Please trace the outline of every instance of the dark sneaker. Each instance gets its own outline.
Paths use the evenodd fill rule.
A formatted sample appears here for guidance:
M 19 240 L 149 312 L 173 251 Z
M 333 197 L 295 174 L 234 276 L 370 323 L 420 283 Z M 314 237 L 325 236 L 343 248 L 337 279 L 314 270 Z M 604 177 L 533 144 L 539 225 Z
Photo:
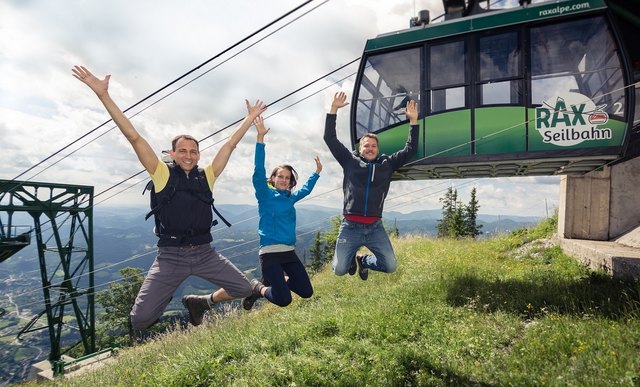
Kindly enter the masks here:
M 192 325 L 197 326 L 202 323 L 205 312 L 211 309 L 208 302 L 207 298 L 210 297 L 209 295 L 205 296 L 187 295 L 182 298 L 182 302 L 188 312 L 189 316 L 189 320 Z
M 248 311 L 251 310 L 254 304 L 254 303 L 261 297 L 255 294 L 250 295 L 252 296 L 247 297 L 242 300 L 242 305 L 243 309 Z
M 262 297 L 261 291 L 264 286 L 261 282 L 255 279 L 251 280 L 252 295 L 243 299 L 242 302 L 243 309 L 247 310 L 251 310 L 254 304 L 258 299 Z
M 368 278 L 368 268 L 363 267 L 363 256 L 356 256 L 356 260 L 358 264 L 358 273 L 361 280 L 367 280 Z
M 352 258 L 351 266 L 349 267 L 348 274 L 352 276 L 355 275 L 357 268 L 356 258 L 355 256 L 353 260 Z
M 134 329 L 131 324 L 131 320 L 129 316 L 128 320 L 129 340 L 129 345 L 132 346 L 143 343 L 146 338 L 145 332 L 144 330 Z

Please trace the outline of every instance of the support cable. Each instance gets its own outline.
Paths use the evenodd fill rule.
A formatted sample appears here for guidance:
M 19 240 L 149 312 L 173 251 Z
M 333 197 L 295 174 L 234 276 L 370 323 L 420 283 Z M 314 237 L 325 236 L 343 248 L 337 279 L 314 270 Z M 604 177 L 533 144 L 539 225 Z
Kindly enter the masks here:
M 291 10 L 237 42 L 227 48 L 174 80 L 124 110 L 123 114 L 153 97 L 211 62 L 268 28 L 302 8 L 315 0 L 307 0 L 307 1 Z M 113 120 L 109 119 L 53 153 L 13 178 L 12 182 L 16 180 L 30 171 L 47 161 L 67 148 L 81 140 Z

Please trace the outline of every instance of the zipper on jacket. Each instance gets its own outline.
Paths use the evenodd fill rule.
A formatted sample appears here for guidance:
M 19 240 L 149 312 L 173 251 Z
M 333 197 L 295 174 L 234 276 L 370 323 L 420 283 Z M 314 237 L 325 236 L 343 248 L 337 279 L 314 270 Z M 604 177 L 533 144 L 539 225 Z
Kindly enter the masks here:
M 373 163 L 369 162 L 367 164 L 368 172 L 368 176 L 372 177 L 367 179 L 367 183 L 365 191 L 364 210 L 364 216 L 368 216 L 368 197 L 370 186 L 370 184 L 373 180 L 372 167 Z

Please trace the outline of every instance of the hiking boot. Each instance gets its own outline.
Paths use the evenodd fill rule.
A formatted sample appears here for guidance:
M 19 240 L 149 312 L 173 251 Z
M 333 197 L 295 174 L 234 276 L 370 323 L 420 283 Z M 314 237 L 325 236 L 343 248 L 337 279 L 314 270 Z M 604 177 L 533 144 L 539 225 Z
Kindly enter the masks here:
M 254 304 L 260 297 L 259 295 L 253 294 L 251 296 L 247 297 L 242 300 L 242 305 L 243 309 L 248 311 L 251 310 Z
M 356 273 L 357 268 L 356 257 L 353 258 L 355 259 L 352 259 L 351 265 L 348 270 L 348 274 L 352 276 Z
M 134 346 L 134 345 L 142 343 L 144 340 L 144 330 L 134 329 L 131 322 L 131 318 L 129 315 L 128 320 L 128 324 L 129 342 L 129 346 Z
M 255 279 L 251 280 L 252 295 L 249 296 L 243 299 L 242 302 L 243 309 L 247 310 L 251 310 L 254 304 L 258 299 L 262 297 L 261 291 L 264 286 L 261 282 Z
M 358 272 L 359 276 L 363 281 L 368 279 L 368 268 L 363 267 L 363 260 L 364 256 L 356 256 L 356 260 L 358 265 Z
M 189 320 L 192 325 L 197 326 L 202 323 L 205 312 L 211 309 L 207 298 L 210 297 L 209 295 L 205 296 L 187 295 L 182 298 L 182 302 L 188 312 L 189 316 Z

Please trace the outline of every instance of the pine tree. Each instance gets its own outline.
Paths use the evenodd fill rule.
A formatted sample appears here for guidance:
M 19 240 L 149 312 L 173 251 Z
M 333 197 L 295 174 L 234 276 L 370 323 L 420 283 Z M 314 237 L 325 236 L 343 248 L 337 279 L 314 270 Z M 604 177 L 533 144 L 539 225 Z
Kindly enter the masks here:
M 311 247 L 309 253 L 311 259 L 311 263 L 310 268 L 312 272 L 316 272 L 320 270 L 325 264 L 325 259 L 323 245 L 323 235 L 321 232 L 317 232 Z
M 338 234 L 341 223 L 342 217 L 338 215 L 331 218 L 331 228 L 329 231 L 325 232 L 323 237 L 324 247 L 325 260 L 328 262 L 332 260 L 334 254 L 337 241 Z
M 470 203 L 466 206 L 459 200 L 457 190 L 450 187 L 442 198 L 438 199 L 443 203 L 443 218 L 438 220 L 437 229 L 437 237 L 457 238 L 461 237 L 470 236 L 474 238 L 481 233 L 480 229 L 483 225 L 477 225 L 477 215 L 479 207 L 475 188 L 472 189 Z
M 454 195 L 454 191 L 452 187 L 448 187 L 447 191 L 443 197 L 438 200 L 442 203 L 442 219 L 437 220 L 437 237 L 442 238 L 448 236 L 449 232 L 449 225 L 450 221 L 453 216 L 453 203 L 455 202 Z
M 443 203 L 443 218 L 439 220 L 437 225 L 438 237 L 444 237 L 455 238 L 462 235 L 464 228 L 464 208 L 461 202 L 458 201 L 458 196 L 457 191 L 451 187 L 449 187 L 443 198 L 438 199 Z
M 456 201 L 452 219 L 451 219 L 449 227 L 449 237 L 454 238 L 458 238 L 464 236 L 465 228 L 465 216 L 464 212 L 465 208 L 461 201 Z
M 311 265 L 310 267 L 311 271 L 316 272 L 322 269 L 326 263 L 332 261 L 335 249 L 338 234 L 341 222 L 341 216 L 335 216 L 331 218 L 331 229 L 324 233 L 319 232 L 317 233 L 309 253 L 311 258 Z
M 475 239 L 479 235 L 483 232 L 479 230 L 483 227 L 477 224 L 477 215 L 480 207 L 476 195 L 476 188 L 474 187 L 471 192 L 471 197 L 469 203 L 465 208 L 464 220 L 465 226 L 464 235 L 469 236 Z
M 394 223 L 393 226 L 389 227 L 388 228 L 387 234 L 391 237 L 396 237 L 396 238 L 400 236 L 399 230 L 397 226 L 397 219 L 394 219 Z

